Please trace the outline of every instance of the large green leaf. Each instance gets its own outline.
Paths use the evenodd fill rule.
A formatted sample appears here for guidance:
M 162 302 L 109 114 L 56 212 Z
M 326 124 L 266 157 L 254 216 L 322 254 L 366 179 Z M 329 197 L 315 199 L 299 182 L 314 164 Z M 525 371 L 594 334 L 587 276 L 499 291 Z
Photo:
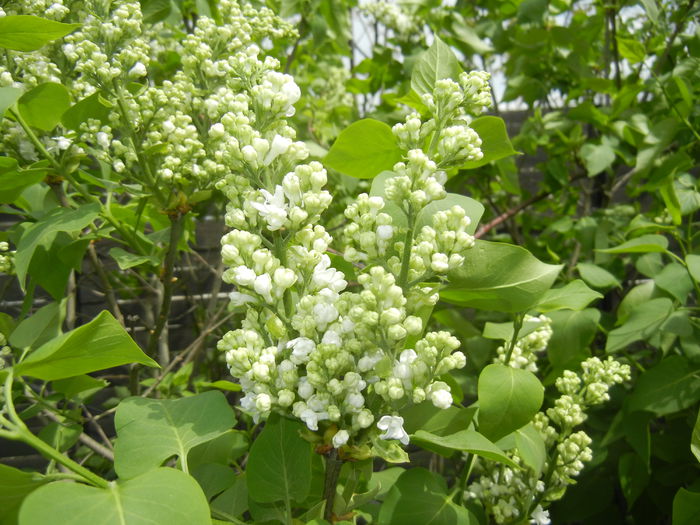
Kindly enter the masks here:
M 237 477 L 232 486 L 227 489 L 215 498 L 211 503 L 211 507 L 214 514 L 232 521 L 245 512 L 248 508 L 248 492 L 245 474 Z
M 467 47 L 474 53 L 482 55 L 493 51 L 493 47 L 487 42 L 481 39 L 473 28 L 467 24 L 463 17 L 458 13 L 454 12 L 451 13 L 452 25 L 452 29 L 456 37 Z
M 543 469 L 547 458 L 545 443 L 540 433 L 532 424 L 528 424 L 515 431 L 515 439 L 518 452 L 524 464 L 533 469 L 538 479 Z
M 688 295 L 693 289 L 693 284 L 685 266 L 676 262 L 672 262 L 664 267 L 658 274 L 654 276 L 654 282 L 657 287 L 669 293 L 682 304 L 686 301 Z
M 145 355 L 120 324 L 108 311 L 102 311 L 94 320 L 89 323 L 53 339 L 41 346 L 15 367 L 16 375 L 35 377 L 46 381 L 65 378 L 131 363 L 139 363 L 149 366 L 158 367 L 157 363 Z
M 152 265 L 156 265 L 159 263 L 159 259 L 155 256 L 149 255 L 139 255 L 130 253 L 119 247 L 112 247 L 109 251 L 109 255 L 114 258 L 121 270 L 125 270 L 137 266 L 147 263 Z
M 442 525 L 475 525 L 479 522 L 468 510 L 453 503 L 447 493 L 447 487 L 445 479 L 436 473 L 432 473 L 420 467 L 404 471 L 389 492 L 379 512 L 377 525 L 396 525 L 419 524 Z
M 166 19 L 170 13 L 173 6 L 172 2 L 168 0 L 141 0 L 141 7 L 145 23 L 146 22 L 152 24 Z M 200 12 L 201 15 L 205 14 Z
M 49 42 L 65 36 L 81 26 L 78 24 L 68 24 L 29 15 L 8 15 L 0 18 L 0 47 L 20 51 L 33 51 L 39 49 Z
M 262 432 L 254 442 L 249 454 L 246 470 L 249 495 L 255 501 L 261 503 L 270 503 L 278 501 L 303 501 L 309 494 L 311 479 L 311 445 L 300 437 L 299 432 L 304 429 L 302 424 L 273 414 L 268 420 Z
M 445 436 L 439 436 L 423 430 L 419 430 L 412 435 L 411 442 L 420 446 L 431 445 L 453 451 L 457 451 L 468 452 L 495 461 L 503 463 L 516 468 L 518 467 L 500 448 L 482 434 L 472 429 L 467 429 Z
M 25 497 L 43 485 L 48 482 L 43 480 L 31 472 L 26 472 L 6 465 L 0 464 L 0 523 L 10 525 L 16 523 L 18 511 L 21 504 Z
M 677 355 L 672 355 L 663 359 L 659 364 L 647 370 L 640 376 L 634 389 L 629 399 L 629 410 L 641 410 L 655 413 L 658 416 L 663 416 L 677 412 L 694 405 L 700 398 L 700 367 L 693 365 L 685 358 Z
M 160 468 L 124 482 L 110 483 L 107 488 L 96 488 L 76 483 L 54 482 L 35 491 L 27 497 L 20 510 L 19 525 L 51 524 L 56 525 L 150 525 L 157 524 L 182 525 L 207 524 L 211 522 L 207 501 L 196 481 L 191 477 L 180 471 L 168 468 Z
M 400 414 L 404 419 L 404 429 L 410 434 L 414 433 L 421 430 L 442 436 L 447 434 L 451 434 L 460 430 L 466 429 L 470 424 L 473 418 L 475 412 L 475 408 L 469 408 L 452 406 L 446 409 L 441 409 L 437 408 L 430 402 L 425 402 L 413 405 L 401 410 Z
M 94 119 L 106 124 L 109 115 L 110 109 L 102 103 L 103 98 L 101 92 L 96 92 L 91 95 L 79 101 L 66 110 L 61 117 L 61 122 L 65 128 L 78 131 L 80 126 L 89 119 Z
M 41 169 L 18 170 L 16 160 L 8 157 L 3 157 L 1 163 L 7 165 L 0 167 L 0 203 L 11 203 L 15 201 L 24 190 L 26 188 L 43 180 L 46 175 L 46 171 Z M 14 163 L 13 169 L 8 166 L 9 163 Z
M 20 322 L 14 329 L 10 335 L 9 340 L 10 344 L 15 347 L 21 349 L 32 347 L 37 347 L 43 344 L 57 336 L 61 333 L 61 325 L 63 321 L 63 304 L 56 302 L 52 302 L 38 309 L 34 314 Z
M 76 209 L 57 208 L 48 213 L 40 220 L 26 228 L 18 244 L 15 260 L 15 269 L 19 282 L 23 286 L 34 253 L 39 245 L 50 245 L 58 232 L 74 233 L 81 230 L 91 224 L 99 214 L 100 207 L 97 203 L 84 205 Z
M 467 162 L 460 168 L 465 169 L 474 169 L 489 163 L 495 161 L 514 155 L 519 154 L 513 147 L 508 136 L 504 120 L 498 117 L 490 116 L 485 116 L 475 119 L 470 123 L 470 127 L 476 131 L 482 141 L 481 149 L 483 154 L 481 159 Z
M 208 500 L 212 499 L 233 485 L 236 480 L 236 475 L 234 470 L 230 467 L 224 464 L 218 463 L 203 463 L 195 467 L 191 468 L 190 473 L 198 482 Z
M 615 352 L 637 341 L 648 339 L 657 332 L 657 330 L 670 315 L 673 311 L 673 303 L 669 298 L 662 297 L 660 298 L 655 298 L 640 304 L 630 311 L 629 316 L 623 325 L 609 332 L 606 344 L 606 351 L 610 353 Z
M 482 337 L 489 339 L 491 339 L 507 341 L 512 339 L 514 331 L 514 323 L 510 322 L 500 323 L 486 322 L 484 326 Z M 518 332 L 518 339 L 522 338 L 533 332 L 542 326 L 541 321 L 537 318 L 526 320 L 524 320 Z
M 627 241 L 615 247 L 606 249 L 599 249 L 598 252 L 615 254 L 622 253 L 664 253 L 668 246 L 668 239 L 662 235 L 652 234 L 646 234 Z
M 20 97 L 17 103 L 18 109 L 25 122 L 29 125 L 45 131 L 51 131 L 60 121 L 62 116 L 70 106 L 70 97 L 68 91 L 63 85 L 51 82 L 47 82 L 39 85 L 34 88 Z
M 643 459 L 636 453 L 630 452 L 621 456 L 618 463 L 618 471 L 621 488 L 627 502 L 628 508 L 632 508 L 635 502 L 645 489 L 649 482 L 649 471 Z
M 391 170 L 395 164 L 401 160 L 403 152 L 397 145 L 396 140 L 390 127 L 386 124 L 377 120 L 368 118 L 355 122 L 342 131 L 323 160 L 325 165 L 343 174 L 358 178 L 373 178 L 381 172 L 387 170 Z
M 484 206 L 479 202 L 469 197 L 462 195 L 448 192 L 444 199 L 433 201 L 420 211 L 416 219 L 416 228 L 419 229 L 425 225 L 432 226 L 432 217 L 439 211 L 445 211 L 455 206 L 459 206 L 464 210 L 471 221 L 469 227 L 465 230 L 472 235 L 476 230 L 477 225 L 483 214 L 484 210 Z
M 561 309 L 582 310 L 594 300 L 602 298 L 604 296 L 590 288 L 582 281 L 577 279 L 562 287 L 549 289 L 542 297 L 538 303 L 534 308 L 543 313 Z
M 115 427 L 118 436 L 115 443 L 115 470 L 120 478 L 129 479 L 160 466 L 165 460 L 176 455 L 182 464 L 186 463 L 188 451 L 195 446 L 213 439 L 227 432 L 235 423 L 235 416 L 224 395 L 217 391 L 209 391 L 204 393 L 184 398 L 168 400 L 161 400 L 133 397 L 123 400 L 118 406 L 115 417 Z
M 614 287 L 620 287 L 620 283 L 614 275 L 605 269 L 595 264 L 587 262 L 582 262 L 577 264 L 576 268 L 582 278 L 586 283 L 594 288 L 603 289 Z
M 535 375 L 528 371 L 514 368 L 501 364 L 491 364 L 482 370 L 478 380 L 479 422 L 479 431 L 491 440 L 496 441 L 527 424 L 538 411 L 542 405 L 544 393 L 544 388 Z
M 611 146 L 606 143 L 600 144 L 586 143 L 581 147 L 580 156 L 587 171 L 589 177 L 597 175 L 611 166 L 615 159 L 615 152 Z
M 547 348 L 547 352 L 552 366 L 559 370 L 566 368 L 576 367 L 579 362 L 589 354 L 585 351 L 593 340 L 596 334 L 601 315 L 599 310 L 592 308 L 588 308 L 580 311 L 567 310 L 550 312 L 548 316 L 552 319 L 552 329 L 553 333 Z
M 474 247 L 464 252 L 465 260 L 463 265 L 449 273 L 449 284 L 441 293 L 441 298 L 448 302 L 462 306 L 507 312 L 519 312 L 528 310 L 540 300 L 553 283 L 562 267 L 561 265 L 552 265 L 541 262 L 525 249 L 514 245 L 477 240 Z
M 673 504 L 672 525 L 696 525 L 700 520 L 700 493 L 696 492 L 692 492 L 684 488 L 680 488 L 674 497 Z
M 411 86 L 414 91 L 420 95 L 432 93 L 436 81 L 443 79 L 450 78 L 456 80 L 462 71 L 460 64 L 450 47 L 436 36 L 433 43 L 429 49 L 422 53 L 414 65 L 411 78 Z

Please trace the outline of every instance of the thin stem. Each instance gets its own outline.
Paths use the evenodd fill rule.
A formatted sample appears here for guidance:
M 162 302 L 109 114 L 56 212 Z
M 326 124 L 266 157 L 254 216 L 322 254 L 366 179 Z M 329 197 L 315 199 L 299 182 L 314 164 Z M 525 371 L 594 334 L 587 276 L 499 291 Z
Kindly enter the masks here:
M 462 502 L 464 493 L 466 489 L 468 481 L 475 463 L 476 455 L 474 454 L 470 454 L 465 465 L 457 487 L 458 491 L 455 495 L 455 503 L 459 504 Z
M 125 326 L 125 321 L 115 295 L 114 290 L 102 265 L 98 258 L 93 242 L 89 242 L 87 252 L 92 265 L 100 280 L 110 309 L 116 318 L 122 326 Z
M 10 109 L 12 115 L 23 129 L 32 143 L 39 151 L 60 174 L 63 170 L 60 164 L 48 151 L 38 138 L 31 128 L 26 122 L 18 111 Z
M 26 428 L 26 427 L 16 429 L 15 433 L 16 437 L 14 439 L 21 441 L 29 445 L 41 453 L 79 475 L 86 481 L 95 486 L 102 488 L 106 488 L 110 485 L 108 481 L 87 469 L 55 449 L 33 434 Z
M 414 223 L 415 219 L 412 206 L 409 202 L 408 214 L 407 212 L 408 223 L 408 227 L 404 241 L 404 244 L 402 258 L 402 264 L 398 280 L 398 285 L 405 289 L 407 288 L 408 275 L 414 234 Z
M 161 280 L 163 284 L 163 296 L 155 327 L 150 336 L 147 349 L 148 355 L 153 356 L 155 355 L 161 335 L 166 325 L 170 311 L 171 304 L 174 285 L 173 276 L 179 241 L 184 227 L 184 215 L 180 212 L 176 212 L 175 216 L 170 217 L 171 222 L 169 244 L 164 265 L 163 272 Z
M 342 466 L 342 460 L 338 459 L 338 452 L 335 448 L 326 455 L 326 468 L 324 484 L 323 499 L 325 500 L 324 519 L 328 521 L 332 521 L 333 509 L 336 493 L 338 480 Z
M 506 211 L 495 218 L 478 229 L 474 236 L 476 238 L 481 238 L 489 231 L 517 214 L 532 205 L 550 196 L 552 192 L 548 191 L 536 195 L 516 206 Z M 584 175 L 578 175 L 569 181 L 570 184 L 584 177 Z
M 92 450 L 98 454 L 111 462 L 114 462 L 114 455 L 112 451 L 83 432 L 78 436 L 78 440 Z M 54 422 L 61 424 L 63 423 L 61 419 L 52 412 L 47 410 L 42 413 Z
M 12 386 L 14 377 L 12 368 L 10 369 L 4 385 L 5 408 L 10 420 L 0 416 L 0 421 L 8 430 L 1 433 L 4 438 L 23 442 L 27 444 L 44 455 L 74 472 L 93 485 L 98 487 L 105 488 L 109 485 L 108 481 L 95 474 L 52 447 L 30 432 L 15 410 L 12 394 Z
M 511 358 L 514 349 L 517 342 L 518 336 L 523 323 L 524 315 L 520 313 L 515 315 L 513 326 L 513 333 L 512 338 L 510 342 L 509 347 L 504 360 L 504 364 L 507 366 Z
M 275 256 L 279 259 L 282 266 L 287 267 L 286 248 L 286 242 L 278 232 L 274 232 L 274 246 Z M 284 290 L 283 299 L 285 315 L 287 319 L 291 318 L 293 311 L 293 301 L 290 287 Z

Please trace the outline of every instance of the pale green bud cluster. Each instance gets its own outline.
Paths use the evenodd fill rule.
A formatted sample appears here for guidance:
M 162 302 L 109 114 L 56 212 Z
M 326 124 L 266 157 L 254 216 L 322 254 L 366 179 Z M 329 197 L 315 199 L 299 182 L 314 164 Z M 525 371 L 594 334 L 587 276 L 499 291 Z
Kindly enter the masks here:
M 88 80 L 73 88 L 82 88 L 84 96 L 91 94 L 98 87 L 106 87 L 126 73 L 129 78 L 137 79 L 146 75 L 150 57 L 148 41 L 143 36 L 143 19 L 140 2 L 125 2 L 117 3 L 113 10 L 104 13 L 104 6 L 97 2 L 87 2 L 86 11 L 92 11 L 96 14 L 86 14 L 80 29 L 64 38 L 63 53 L 74 69 L 83 78 Z
M 71 0 L 15 0 L 12 2 L 8 2 L 4 9 L 0 9 L 0 16 L 25 14 L 38 16 L 53 20 L 60 21 L 69 13 L 70 9 L 66 4 L 76 3 Z
M 6 346 L 7 340 L 4 334 L 0 331 L 0 369 L 5 368 L 6 364 L 5 360 L 11 357 L 11 348 L 8 346 Z
M 579 431 L 570 435 L 557 445 L 557 467 L 554 472 L 553 479 L 554 483 L 571 484 L 575 482 L 572 478 L 578 476 L 583 469 L 586 463 L 590 462 L 593 458 L 592 451 L 589 446 L 592 442 L 591 438 L 583 431 Z
M 527 370 L 534 373 L 538 370 L 537 363 L 538 355 L 546 350 L 548 344 L 553 332 L 551 326 L 551 319 L 543 315 L 538 317 L 525 315 L 523 319 L 523 325 L 535 323 L 539 323 L 538 327 L 524 336 L 519 338 L 513 347 L 508 366 Z M 504 362 L 512 341 L 508 340 L 501 346 L 497 348 L 497 355 L 493 362 Z
M 585 411 L 587 407 L 603 403 L 609 399 L 608 391 L 613 385 L 622 383 L 630 379 L 631 373 L 629 365 L 622 364 L 610 357 L 603 362 L 598 357 L 593 357 L 581 362 L 582 371 L 581 375 L 567 369 L 555 382 L 557 388 L 562 394 L 556 401 L 554 406 L 547 411 L 548 416 L 562 428 L 572 428 L 586 420 Z
M 8 242 L 2 241 L 0 244 L 0 273 L 4 273 L 9 275 L 14 273 L 14 263 L 15 251 L 10 251 Z

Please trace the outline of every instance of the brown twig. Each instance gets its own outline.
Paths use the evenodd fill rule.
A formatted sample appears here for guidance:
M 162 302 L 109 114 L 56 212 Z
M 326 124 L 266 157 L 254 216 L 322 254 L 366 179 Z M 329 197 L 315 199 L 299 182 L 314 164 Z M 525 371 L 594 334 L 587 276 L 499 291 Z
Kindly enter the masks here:
M 492 229 L 511 218 L 530 206 L 550 196 L 554 192 L 548 191 L 536 195 L 516 206 L 504 212 L 478 229 L 474 236 L 477 239 L 482 237 Z M 584 175 L 577 175 L 568 182 L 571 184 L 586 176 Z
M 117 301 L 114 290 L 102 265 L 98 258 L 93 242 L 88 243 L 87 253 L 93 267 L 99 278 L 103 288 L 107 302 L 114 316 L 122 326 L 125 326 L 124 318 Z
M 158 386 L 161 383 L 168 373 L 172 371 L 175 366 L 181 362 L 186 365 L 194 356 L 201 346 L 201 343 L 210 333 L 232 317 L 235 313 L 230 313 L 223 318 L 203 331 L 189 346 L 175 357 L 162 371 L 155 380 L 141 395 L 141 397 L 148 397 Z M 219 316 L 217 315 L 214 319 Z

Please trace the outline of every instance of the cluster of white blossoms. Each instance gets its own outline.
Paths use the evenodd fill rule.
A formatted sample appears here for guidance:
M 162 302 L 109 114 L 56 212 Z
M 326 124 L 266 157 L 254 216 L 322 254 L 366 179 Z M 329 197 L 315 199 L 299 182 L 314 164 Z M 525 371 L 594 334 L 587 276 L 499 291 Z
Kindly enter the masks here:
M 0 273 L 12 274 L 14 270 L 14 261 L 15 251 L 10 251 L 8 242 L 2 241 L 0 244 Z
M 582 362 L 580 374 L 567 369 L 556 381 L 556 386 L 561 394 L 552 407 L 535 415 L 532 424 L 541 436 L 549 455 L 541 475 L 536 475 L 534 471 L 526 467 L 516 448 L 506 452 L 516 464 L 523 466 L 519 471 L 504 465 L 486 462 L 478 464 L 483 473 L 469 486 L 466 495 L 470 498 L 478 498 L 492 515 L 497 523 L 503 523 L 522 516 L 537 503 L 530 515 L 531 523 L 544 524 L 550 523 L 540 505 L 560 499 L 593 456 L 589 446 L 593 440 L 583 431 L 574 431 L 586 418 L 586 409 L 609 400 L 608 390 L 614 385 L 630 380 L 630 369 L 628 365 L 621 364 L 610 357 L 604 361 L 594 356 Z
M 229 57 L 238 91 L 222 95 L 229 112 L 208 129 L 214 145 L 210 159 L 228 169 L 217 185 L 228 199 L 226 222 L 231 229 L 222 239 L 222 259 L 228 267 L 222 278 L 236 287 L 230 302 L 246 312 L 240 329 L 229 331 L 217 345 L 224 353 L 232 375 L 239 380 L 243 391 L 242 406 L 257 422 L 274 411 L 294 415 L 320 436 L 332 431 L 331 446 L 362 445 L 376 438 L 409 443 L 399 411 L 412 403 L 428 401 L 438 408 L 448 408 L 453 402 L 449 385 L 440 377 L 467 363 L 458 340 L 446 332 L 426 332 L 420 309 L 437 303 L 440 279 L 464 260 L 461 253 L 473 245 L 475 239 L 466 232 L 471 220 L 458 205 L 421 217 L 424 206 L 445 198 L 445 169 L 481 155 L 479 137 L 468 127 L 465 108 L 474 104 L 464 96 L 461 105 L 447 110 L 437 96 L 439 113 L 424 123 L 414 116 L 424 140 L 401 140 L 402 123 L 395 130 L 399 142 L 407 151 L 404 161 L 397 163 L 381 195 L 362 194 L 345 211 L 349 222 L 342 237 L 344 257 L 360 268 L 352 286 L 327 254 L 332 238 L 319 221 L 331 202 L 325 169 L 319 162 L 305 162 L 309 154 L 306 144 L 295 141 L 295 131 L 286 123 L 302 93 L 290 76 L 278 72 L 278 61 L 261 57 L 258 46 L 250 46 Z M 438 144 L 451 136 L 450 151 L 438 152 Z M 397 219 L 385 211 L 389 203 L 404 216 Z M 460 125 L 469 131 L 459 134 L 449 129 Z
M 420 31 L 419 21 L 399 3 L 385 0 L 362 0 L 359 5 L 359 9 L 363 12 L 373 17 L 380 23 L 394 31 L 397 37 L 404 39 L 414 36 Z
M 218 25 L 211 17 L 199 16 L 191 32 L 178 41 L 162 23 L 152 24 L 144 22 L 140 2 L 132 0 L 105 2 L 98 0 L 64 0 L 58 3 L 65 11 L 60 19 L 65 22 L 80 21 L 80 29 L 34 53 L 9 52 L 15 65 L 11 70 L 0 68 L 0 87 L 12 86 L 27 90 L 45 82 L 62 83 L 75 103 L 94 96 L 92 107 L 102 108 L 76 130 L 57 130 L 50 133 L 37 132 L 38 138 L 52 155 L 68 166 L 68 158 L 81 159 L 87 154 L 112 167 L 113 171 L 164 194 L 172 187 L 188 190 L 206 188 L 229 171 L 228 164 L 216 161 L 213 154 L 220 149 L 220 132 L 230 116 L 239 114 L 241 77 L 256 73 L 245 69 L 258 62 L 240 51 L 254 51 L 256 42 L 296 34 L 291 26 L 275 17 L 270 9 L 239 5 L 236 0 L 221 0 L 217 5 Z M 18 124 L 6 119 L 2 124 L 4 133 L 1 149 L 15 154 L 27 161 L 39 160 L 39 153 Z M 42 16 L 41 2 L 23 0 L 13 7 L 11 14 L 33 14 Z M 261 89 L 273 92 L 284 88 L 284 76 L 276 72 Z M 163 58 L 181 56 L 181 64 L 169 63 Z
M 543 315 L 537 317 L 525 315 L 523 319 L 523 325 L 537 323 L 537 327 L 533 330 L 517 340 L 513 346 L 508 364 L 509 367 L 524 369 L 534 373 L 538 370 L 537 364 L 538 354 L 545 351 L 553 332 L 551 326 L 551 319 Z M 493 362 L 504 363 L 512 342 L 508 339 L 503 345 L 497 348 L 497 355 Z

